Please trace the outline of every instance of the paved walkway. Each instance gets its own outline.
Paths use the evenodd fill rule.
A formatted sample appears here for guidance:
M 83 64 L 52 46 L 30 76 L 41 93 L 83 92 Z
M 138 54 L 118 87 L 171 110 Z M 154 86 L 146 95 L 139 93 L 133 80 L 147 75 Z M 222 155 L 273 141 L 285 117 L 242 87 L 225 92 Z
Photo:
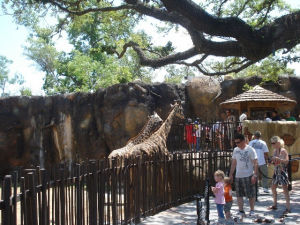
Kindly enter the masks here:
M 300 181 L 295 181 L 297 182 L 293 182 L 293 189 L 290 193 L 291 197 L 291 204 L 292 212 L 284 220 L 284 222 L 280 222 L 279 218 L 282 214 L 285 208 L 285 203 L 284 196 L 281 189 L 278 190 L 278 210 L 272 211 L 267 210 L 268 206 L 272 205 L 272 194 L 263 194 L 259 195 L 255 210 L 256 210 L 256 216 L 259 216 L 273 220 L 272 224 L 300 224 Z M 145 218 L 139 225 L 153 225 L 166 224 L 170 225 L 181 224 L 188 224 L 192 225 L 197 224 L 196 206 L 195 202 L 190 202 L 167 210 L 156 215 L 149 217 Z M 210 216 L 211 224 L 216 224 L 217 220 L 217 215 L 216 208 L 212 196 L 210 200 L 211 206 Z M 243 222 L 237 224 L 256 224 L 253 222 L 253 218 L 245 218 Z M 235 215 L 238 210 L 235 199 L 234 200 L 234 204 L 232 208 L 232 214 Z M 245 203 L 245 210 L 247 214 L 249 211 L 248 200 Z M 262 192 L 261 188 L 259 192 Z

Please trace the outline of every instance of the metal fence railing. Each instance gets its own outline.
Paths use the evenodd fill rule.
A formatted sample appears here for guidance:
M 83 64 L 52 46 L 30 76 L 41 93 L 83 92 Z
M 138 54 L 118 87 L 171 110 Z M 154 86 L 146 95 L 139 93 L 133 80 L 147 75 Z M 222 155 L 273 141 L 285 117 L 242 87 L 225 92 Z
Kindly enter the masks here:
M 237 123 L 219 122 L 213 122 L 209 123 L 205 122 L 200 122 L 197 124 L 174 124 L 171 129 L 170 133 L 167 140 L 167 146 L 169 151 L 176 152 L 188 152 L 211 151 L 231 151 L 235 147 L 234 142 L 234 137 L 237 133 L 241 133 L 242 129 L 242 124 L 238 122 Z M 187 137 L 191 135 L 193 137 Z

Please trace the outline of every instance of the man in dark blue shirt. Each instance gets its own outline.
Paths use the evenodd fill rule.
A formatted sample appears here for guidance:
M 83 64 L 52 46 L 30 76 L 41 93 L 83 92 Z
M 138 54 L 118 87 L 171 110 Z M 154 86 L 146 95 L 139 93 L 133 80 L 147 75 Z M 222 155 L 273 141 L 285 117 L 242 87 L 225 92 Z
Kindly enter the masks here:
M 280 119 L 280 118 L 277 111 L 275 110 L 273 110 L 272 113 L 272 121 L 279 121 Z

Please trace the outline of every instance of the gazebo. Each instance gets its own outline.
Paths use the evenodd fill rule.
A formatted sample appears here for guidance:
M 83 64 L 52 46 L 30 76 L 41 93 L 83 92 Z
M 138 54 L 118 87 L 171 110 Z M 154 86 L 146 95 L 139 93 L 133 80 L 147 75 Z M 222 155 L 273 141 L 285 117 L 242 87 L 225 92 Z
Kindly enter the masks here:
M 233 109 L 238 110 L 240 114 L 245 111 L 247 111 L 250 118 L 256 118 L 261 117 L 263 113 L 267 111 L 278 110 L 278 111 L 291 110 L 297 103 L 296 101 L 263 88 L 259 86 L 255 86 L 254 88 L 234 97 L 227 100 L 221 103 L 221 107 L 229 109 Z

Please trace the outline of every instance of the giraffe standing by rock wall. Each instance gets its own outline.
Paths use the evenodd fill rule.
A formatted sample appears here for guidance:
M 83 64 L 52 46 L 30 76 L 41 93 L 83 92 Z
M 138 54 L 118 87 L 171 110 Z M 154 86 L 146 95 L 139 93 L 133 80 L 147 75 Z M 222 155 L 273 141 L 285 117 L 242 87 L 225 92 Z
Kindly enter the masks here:
M 171 105 L 172 109 L 169 114 L 166 120 L 162 124 L 158 130 L 153 133 L 150 137 L 146 138 L 138 139 L 138 137 L 136 142 L 132 142 L 137 144 L 130 143 L 124 147 L 113 151 L 111 153 L 108 158 L 117 158 L 121 157 L 128 158 L 134 156 L 139 156 L 146 155 L 151 157 L 156 155 L 163 156 L 169 155 L 166 144 L 169 133 L 175 117 L 184 118 L 183 109 L 181 103 L 177 102 L 176 101 L 175 105 Z
M 181 103 L 177 102 L 175 105 L 171 105 L 172 108 L 166 120 L 162 124 L 158 130 L 154 132 L 151 136 L 141 142 L 136 140 L 136 145 L 126 145 L 127 147 L 125 151 L 123 148 L 114 150 L 109 156 L 109 158 L 114 159 L 122 159 L 118 161 L 121 165 L 123 163 L 122 158 L 127 158 L 128 159 L 146 155 L 148 159 L 156 159 L 168 157 L 170 156 L 166 143 L 171 128 L 174 120 L 177 117 L 184 119 L 183 110 Z M 135 189 L 136 185 L 135 185 L 139 175 L 138 174 L 136 168 L 132 167 L 128 169 L 129 180 L 129 184 L 127 188 L 130 188 L 128 199 L 127 201 L 129 205 L 128 208 L 131 216 L 134 215 L 137 209 L 139 200 L 134 197 L 139 195 L 138 190 Z M 147 182 L 151 183 L 150 178 L 154 176 L 157 181 L 156 185 L 152 186 L 148 186 L 149 189 L 148 194 L 151 188 L 158 189 L 157 201 L 163 200 L 164 196 L 164 188 L 163 184 L 164 170 L 163 166 L 158 165 L 156 170 L 150 170 L 148 175 Z M 169 176 L 167 180 L 169 188 L 170 190 L 170 184 L 172 179 L 173 178 Z
M 124 147 L 114 150 L 109 156 L 109 158 L 122 157 L 126 157 L 130 153 L 130 149 L 134 148 L 132 147 L 141 143 L 147 139 L 159 128 L 163 121 L 155 111 L 154 114 L 150 116 L 147 122 L 137 136 L 134 137 L 130 139 Z

